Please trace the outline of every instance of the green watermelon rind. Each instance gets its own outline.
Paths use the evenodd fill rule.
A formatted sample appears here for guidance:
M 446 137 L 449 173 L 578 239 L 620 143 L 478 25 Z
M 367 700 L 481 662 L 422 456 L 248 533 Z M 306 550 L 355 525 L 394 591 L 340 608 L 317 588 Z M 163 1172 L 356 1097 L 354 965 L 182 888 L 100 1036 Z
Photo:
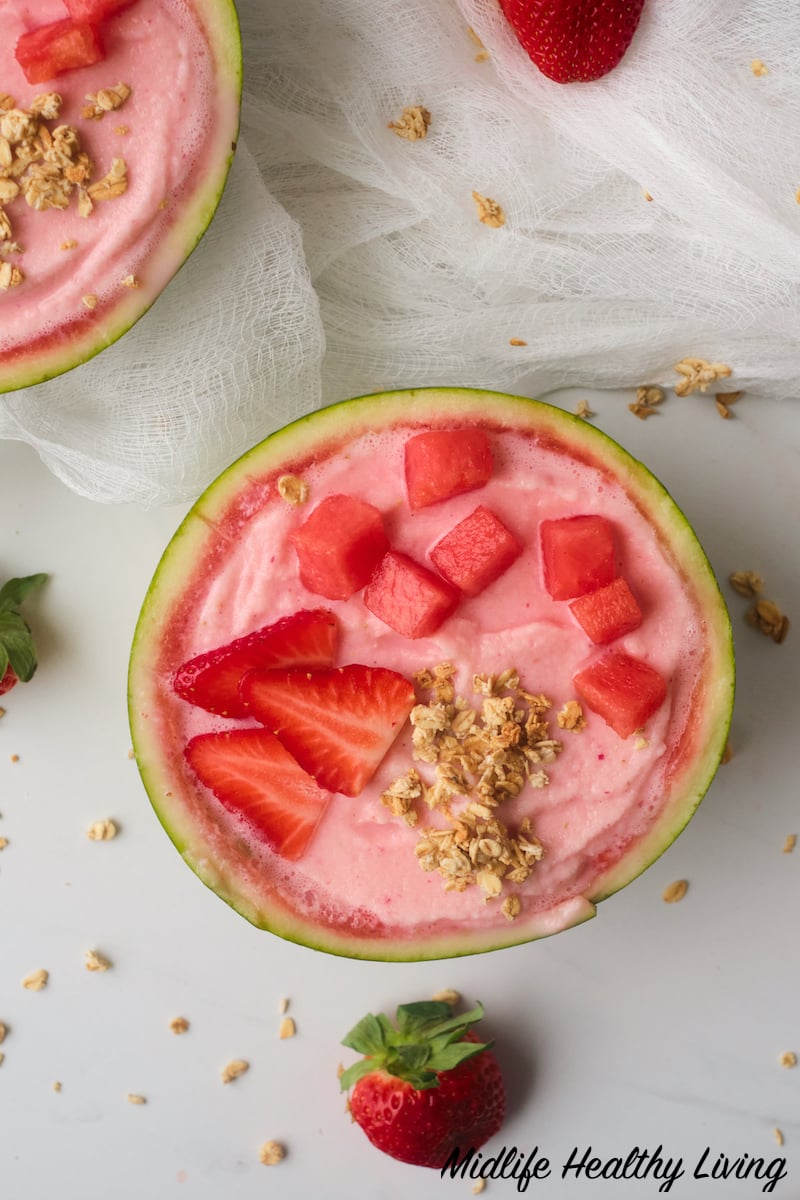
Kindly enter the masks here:
M 611 438 L 582 419 L 543 402 L 476 389 L 455 388 L 396 391 L 344 401 L 296 420 L 244 454 L 210 485 L 184 519 L 161 558 L 144 601 L 132 647 L 129 678 L 129 708 L 132 734 L 141 776 L 159 820 L 184 859 L 201 880 L 252 924 L 300 944 L 342 956 L 387 961 L 418 961 L 480 953 L 530 941 L 579 924 L 595 915 L 596 905 L 630 883 L 668 848 L 690 820 L 712 781 L 726 745 L 734 697 L 735 677 L 732 630 L 727 610 L 709 561 L 685 516 L 652 473 Z M 693 752 L 672 778 L 670 795 L 648 833 L 596 880 L 590 893 L 563 905 L 560 910 L 520 917 L 501 928 L 428 930 L 421 936 L 358 935 L 309 921 L 291 910 L 275 894 L 267 902 L 244 892 L 237 878 L 235 857 L 225 863 L 199 833 L 176 787 L 173 766 L 183 752 L 178 744 L 163 753 L 159 737 L 152 738 L 147 725 L 158 708 L 159 677 L 156 670 L 163 632 L 173 613 L 175 603 L 215 530 L 236 517 L 236 504 L 245 489 L 278 472 L 288 472 L 315 453 L 335 452 L 363 433 L 397 425 L 452 427 L 456 421 L 551 435 L 571 450 L 610 470 L 658 532 L 659 539 L 694 595 L 706 622 L 707 656 L 702 681 L 705 697 L 694 709 L 701 721 L 691 729 Z
M 80 366 L 120 339 L 154 304 L 168 282 L 180 270 L 206 232 L 220 202 L 234 156 L 239 132 L 242 85 L 242 58 L 241 35 L 234 0 L 193 0 L 195 9 L 215 59 L 216 89 L 214 103 L 219 119 L 208 153 L 208 165 L 202 173 L 200 185 L 192 191 L 173 227 L 159 241 L 148 260 L 153 276 L 164 278 L 164 283 L 149 292 L 144 282 L 136 289 L 121 289 L 118 298 L 77 322 L 75 328 L 65 326 L 25 346 L 11 348 L 0 359 L 0 394 L 40 384 Z

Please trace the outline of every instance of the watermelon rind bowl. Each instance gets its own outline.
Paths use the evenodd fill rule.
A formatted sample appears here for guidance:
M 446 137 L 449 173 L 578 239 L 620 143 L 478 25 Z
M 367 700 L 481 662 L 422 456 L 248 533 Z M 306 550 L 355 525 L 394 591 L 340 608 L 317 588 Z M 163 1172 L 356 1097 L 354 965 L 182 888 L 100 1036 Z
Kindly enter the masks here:
M 132 646 L 129 675 L 129 712 L 132 736 L 141 777 L 158 818 L 185 861 L 202 881 L 251 923 L 291 941 L 334 954 L 383 961 L 419 961 L 479 953 L 523 943 L 567 929 L 595 916 L 598 903 L 626 886 L 662 854 L 686 826 L 712 781 L 726 746 L 735 686 L 733 642 L 728 612 L 707 557 L 684 514 L 651 472 L 606 434 L 577 417 L 541 401 L 477 389 L 433 388 L 392 392 L 345 401 L 314 412 L 277 431 L 237 460 L 205 490 L 179 527 L 160 560 L 143 603 Z M 246 840 L 226 839 L 213 820 L 213 804 L 198 798 L 198 786 L 186 767 L 171 678 L 177 663 L 170 647 L 225 546 L 275 494 L 275 480 L 284 473 L 301 475 L 309 463 L 332 454 L 346 454 L 348 445 L 363 435 L 401 427 L 410 431 L 478 424 L 489 432 L 511 430 L 556 446 L 613 477 L 649 523 L 701 616 L 704 655 L 693 686 L 690 715 L 670 746 L 658 812 L 644 833 L 625 848 L 617 860 L 600 866 L 588 885 L 548 910 L 523 912 L 517 919 L 485 927 L 467 922 L 461 927 L 434 922 L 408 929 L 316 919 L 297 911 L 274 876 L 257 868 Z

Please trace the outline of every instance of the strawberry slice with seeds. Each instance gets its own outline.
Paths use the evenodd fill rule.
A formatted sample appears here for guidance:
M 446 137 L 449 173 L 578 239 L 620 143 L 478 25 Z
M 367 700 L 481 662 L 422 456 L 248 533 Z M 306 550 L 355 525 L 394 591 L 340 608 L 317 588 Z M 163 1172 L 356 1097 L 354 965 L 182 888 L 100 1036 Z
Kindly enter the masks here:
M 331 798 L 301 767 L 275 736 L 266 729 L 252 728 L 200 734 L 191 740 L 185 748 L 185 756 L 202 783 L 209 788 L 226 809 L 237 816 L 262 840 L 266 842 L 281 856 L 290 860 L 298 860 L 305 851 Z
M 306 771 L 326 790 L 357 796 L 369 781 L 402 728 L 415 702 L 413 685 L 400 674 L 387 668 L 352 664 L 328 670 L 251 671 L 242 680 L 241 693 L 249 712 L 272 731 Z
M 334 614 L 324 609 L 300 611 L 215 649 L 195 657 L 178 668 L 173 681 L 174 690 L 181 698 L 214 714 L 229 717 L 243 717 L 249 715 L 239 695 L 239 683 L 246 672 L 255 668 L 279 668 L 291 666 L 317 667 L 333 665 L 338 637 L 338 626 Z
M 534 63 L 544 75 L 559 83 L 582 82 L 598 79 L 616 67 L 628 48 L 640 21 L 644 0 L 555 0 L 500 0 L 501 6 L 519 41 Z

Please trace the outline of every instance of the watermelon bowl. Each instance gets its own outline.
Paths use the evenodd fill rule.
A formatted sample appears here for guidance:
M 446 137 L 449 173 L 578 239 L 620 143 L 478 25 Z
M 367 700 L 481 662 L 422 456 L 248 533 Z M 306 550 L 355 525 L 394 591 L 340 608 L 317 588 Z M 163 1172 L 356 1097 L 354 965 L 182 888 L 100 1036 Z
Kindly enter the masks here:
M 233 464 L 202 494 L 169 543 L 143 603 L 130 658 L 129 711 L 136 760 L 153 807 L 183 859 L 202 881 L 254 925 L 318 950 L 361 959 L 412 961 L 486 952 L 563 931 L 594 916 L 598 902 L 626 886 L 663 852 L 688 822 L 713 778 L 726 743 L 735 687 L 730 621 L 709 563 L 685 517 L 649 470 L 589 423 L 542 402 L 473 389 L 423 389 L 364 397 L 319 410 L 276 432 Z
M 238 136 L 242 75 L 239 27 L 233 0 L 18 0 L 3 7 L 3 38 L 0 44 L 0 350 L 0 394 L 49 379 L 81 364 L 121 337 L 153 303 L 206 231 L 221 197 Z

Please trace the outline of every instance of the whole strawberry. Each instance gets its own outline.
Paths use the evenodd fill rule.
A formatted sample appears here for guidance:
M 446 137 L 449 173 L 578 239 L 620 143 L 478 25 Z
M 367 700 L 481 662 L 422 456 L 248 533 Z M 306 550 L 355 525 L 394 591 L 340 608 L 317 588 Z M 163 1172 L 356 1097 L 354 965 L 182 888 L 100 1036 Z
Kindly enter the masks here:
M 501 6 L 522 45 L 541 72 L 554 81 L 563 83 L 595 80 L 605 75 L 619 63 L 628 48 L 638 25 L 645 0 L 500 0 Z
M 455 1016 L 451 1005 L 438 1001 L 427 1001 L 398 1006 L 395 1027 L 384 1014 L 365 1016 L 343 1040 L 343 1044 L 367 1056 L 344 1071 L 340 1080 L 342 1090 L 352 1089 L 349 1105 L 351 1115 L 378 1149 L 403 1162 L 441 1169 L 456 1147 L 464 1153 L 470 1148 L 479 1148 L 501 1128 L 505 1112 L 505 1092 L 501 1072 L 486 1043 L 479 1042 L 471 1027 L 483 1017 L 482 1005 L 465 1014 Z
M 30 629 L 18 610 L 28 594 L 42 585 L 47 577 L 44 573 L 26 577 L 10 579 L 0 590 L 0 695 L 7 693 L 20 681 L 30 681 L 36 669 L 37 663 L 34 645 Z

